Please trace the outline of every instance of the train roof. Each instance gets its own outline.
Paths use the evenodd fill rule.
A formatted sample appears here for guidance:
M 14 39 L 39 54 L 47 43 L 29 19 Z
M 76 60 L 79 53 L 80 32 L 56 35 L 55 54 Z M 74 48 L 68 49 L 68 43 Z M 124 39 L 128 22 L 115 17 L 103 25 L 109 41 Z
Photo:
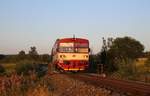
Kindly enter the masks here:
M 57 39 L 57 40 L 59 43 L 64 42 L 77 42 L 84 43 L 88 43 L 90 41 L 88 39 L 80 38 L 63 38 L 61 39 Z

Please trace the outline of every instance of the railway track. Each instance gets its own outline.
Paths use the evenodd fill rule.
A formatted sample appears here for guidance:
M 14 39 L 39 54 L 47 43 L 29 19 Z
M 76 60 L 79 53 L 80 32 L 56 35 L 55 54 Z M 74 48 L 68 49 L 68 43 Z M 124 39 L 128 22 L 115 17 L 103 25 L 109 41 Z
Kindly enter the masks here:
M 66 74 L 70 77 L 76 79 L 81 80 L 87 83 L 92 84 L 95 86 L 97 86 L 107 88 L 107 89 L 112 91 L 113 93 L 114 91 L 119 93 L 121 94 L 125 94 L 131 96 L 129 95 L 134 96 L 150 96 L 150 84 L 147 84 L 139 82 L 130 81 L 122 80 L 114 79 L 106 77 L 105 78 L 97 75 L 89 75 L 85 74 L 87 75 L 79 74 L 70 74 L 72 75 Z

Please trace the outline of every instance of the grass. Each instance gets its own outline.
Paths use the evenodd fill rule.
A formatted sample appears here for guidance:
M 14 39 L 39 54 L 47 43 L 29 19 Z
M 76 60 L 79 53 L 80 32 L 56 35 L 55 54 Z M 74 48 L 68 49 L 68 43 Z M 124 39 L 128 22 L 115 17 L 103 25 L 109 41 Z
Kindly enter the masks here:
M 16 64 L 14 63 L 5 63 L 1 65 L 6 69 L 6 73 L 9 73 L 13 71 L 14 69 L 15 71 Z

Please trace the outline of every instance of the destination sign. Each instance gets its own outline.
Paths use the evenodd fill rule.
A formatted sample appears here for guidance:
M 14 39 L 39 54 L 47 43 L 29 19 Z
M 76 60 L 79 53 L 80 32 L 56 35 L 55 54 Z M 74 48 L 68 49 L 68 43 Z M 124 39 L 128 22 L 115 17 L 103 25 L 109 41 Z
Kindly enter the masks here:
M 75 45 L 72 43 L 60 43 L 60 45 L 58 46 L 63 47 L 73 47 Z

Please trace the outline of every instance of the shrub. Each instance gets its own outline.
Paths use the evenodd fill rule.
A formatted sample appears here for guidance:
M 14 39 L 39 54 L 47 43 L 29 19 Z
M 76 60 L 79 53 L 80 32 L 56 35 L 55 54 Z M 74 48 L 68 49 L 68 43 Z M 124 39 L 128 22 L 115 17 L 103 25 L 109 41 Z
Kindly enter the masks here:
M 26 60 L 25 60 L 23 61 L 22 61 L 17 64 L 16 63 L 16 68 L 15 68 L 17 73 L 19 74 L 23 73 L 24 75 L 28 75 L 28 72 L 31 70 L 33 70 L 35 65 L 34 62 Z
M 4 73 L 5 72 L 5 68 L 1 65 L 0 66 L 0 74 Z

